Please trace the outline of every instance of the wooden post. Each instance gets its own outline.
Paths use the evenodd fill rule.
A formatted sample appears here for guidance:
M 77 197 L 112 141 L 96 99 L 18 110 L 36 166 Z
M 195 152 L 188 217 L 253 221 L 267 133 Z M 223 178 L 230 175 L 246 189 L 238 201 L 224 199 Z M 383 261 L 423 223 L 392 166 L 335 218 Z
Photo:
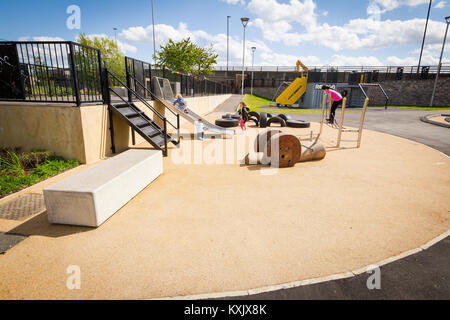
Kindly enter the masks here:
M 347 99 L 346 96 L 343 100 L 342 108 L 341 113 L 340 121 L 339 125 L 339 129 L 337 141 L 337 148 L 339 148 L 340 147 L 342 132 L 344 120 L 346 104 Z
M 360 148 L 362 135 L 363 127 L 365 119 L 365 116 L 369 101 L 369 98 L 366 98 L 365 101 L 364 106 L 362 112 L 359 129 L 358 137 L 358 141 L 357 148 Z

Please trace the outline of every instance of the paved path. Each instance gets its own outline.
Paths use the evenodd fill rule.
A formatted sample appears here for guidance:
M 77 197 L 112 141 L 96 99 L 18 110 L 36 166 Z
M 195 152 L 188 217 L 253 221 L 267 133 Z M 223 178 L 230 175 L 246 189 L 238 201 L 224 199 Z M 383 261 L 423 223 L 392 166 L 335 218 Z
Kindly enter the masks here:
M 248 299 L 291 300 L 312 299 L 316 300 L 325 299 L 450 299 L 450 236 L 429 249 L 381 267 L 381 290 L 369 290 L 366 284 L 370 274 L 362 274 L 355 277 L 318 284 L 276 291 L 262 294 L 232 298 L 244 300 Z M 428 145 L 450 156 L 450 129 L 432 125 L 420 121 L 420 117 L 430 114 L 439 113 L 439 111 L 429 111 L 394 109 L 375 108 L 368 110 L 365 127 L 368 129 L 387 133 L 413 140 Z M 347 113 L 345 125 L 358 127 L 360 117 L 360 113 Z M 295 114 L 292 118 L 314 121 L 320 121 L 320 114 Z
M 242 96 L 240 95 L 232 95 L 232 96 L 221 104 L 215 109 L 210 113 L 220 112 L 235 113 L 240 101 L 242 101 Z

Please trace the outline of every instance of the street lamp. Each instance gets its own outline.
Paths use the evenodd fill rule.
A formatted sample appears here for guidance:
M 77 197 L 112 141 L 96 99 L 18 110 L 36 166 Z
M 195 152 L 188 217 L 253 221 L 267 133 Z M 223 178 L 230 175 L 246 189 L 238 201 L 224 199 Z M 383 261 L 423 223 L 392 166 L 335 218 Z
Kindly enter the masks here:
M 427 32 L 427 30 L 429 19 L 431 9 L 432 1 L 433 0 L 430 0 L 429 5 L 427 17 L 424 33 L 422 45 L 420 54 L 418 67 L 417 69 L 417 73 L 421 72 L 420 71 L 421 62 L 423 53 L 424 45 Z
M 244 98 L 244 75 L 245 57 L 245 33 L 247 25 L 250 19 L 245 17 L 244 17 L 240 19 L 244 28 L 243 35 L 243 57 L 242 74 L 242 95 Z
M 155 28 L 154 11 L 154 2 L 153 0 L 151 1 L 152 13 L 152 20 L 153 38 L 153 42 L 154 60 L 154 65 L 156 65 L 156 47 L 155 32 Z
M 254 70 L 254 54 L 256 50 L 256 47 L 253 47 L 251 48 L 252 52 L 252 71 L 251 88 L 251 95 L 253 95 L 253 86 Z
M 227 16 L 227 65 L 226 72 L 227 70 L 227 75 L 228 77 L 229 65 L 229 21 L 231 17 L 232 16 Z
M 115 37 L 115 41 L 117 45 L 117 31 L 118 29 L 114 27 L 113 29 L 114 31 Z
M 444 37 L 442 49 L 439 62 L 438 68 L 435 80 L 433 91 L 431 99 L 430 106 L 431 107 L 433 106 L 436 90 L 438 79 L 441 68 L 443 55 L 445 47 L 446 37 L 447 39 L 448 30 L 450 22 L 450 16 L 447 16 L 445 19 L 447 24 L 446 29 L 446 31 Z

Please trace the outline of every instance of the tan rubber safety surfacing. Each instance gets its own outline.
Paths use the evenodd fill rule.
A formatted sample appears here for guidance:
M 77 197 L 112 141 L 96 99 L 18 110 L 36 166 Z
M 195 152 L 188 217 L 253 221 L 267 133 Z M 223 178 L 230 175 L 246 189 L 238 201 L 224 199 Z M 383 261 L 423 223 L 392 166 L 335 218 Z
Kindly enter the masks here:
M 164 173 L 98 229 L 50 225 L 44 212 L 5 231 L 30 236 L 27 240 L 19 244 L 0 257 L 0 299 L 145 299 L 240 291 L 291 283 L 348 273 L 420 247 L 450 229 L 450 195 L 449 158 L 437 151 L 418 143 L 386 134 L 365 130 L 361 149 L 354 148 L 355 142 L 344 142 L 341 149 L 329 148 L 336 143 L 336 131 L 325 127 L 322 142 L 329 147 L 324 160 L 296 164 L 293 168 L 280 169 L 276 172 L 266 171 L 264 166 L 248 166 L 237 163 L 227 164 L 199 163 L 179 163 L 174 160 L 182 158 L 175 153 L 186 151 L 190 140 L 183 140 L 181 149 L 171 149 L 172 157 L 164 158 Z M 66 285 L 69 275 L 66 268 L 74 265 L 80 268 L 81 290 L 69 290 Z M 205 160 L 215 152 L 220 153 L 222 140 L 212 139 L 202 144 Z M 308 138 L 311 130 L 318 131 L 318 124 L 312 124 L 311 129 L 283 128 L 282 132 Z M 343 135 L 343 140 L 355 140 L 355 135 L 348 133 Z M 230 142 L 245 134 L 239 133 Z M 244 156 L 249 150 L 242 150 Z

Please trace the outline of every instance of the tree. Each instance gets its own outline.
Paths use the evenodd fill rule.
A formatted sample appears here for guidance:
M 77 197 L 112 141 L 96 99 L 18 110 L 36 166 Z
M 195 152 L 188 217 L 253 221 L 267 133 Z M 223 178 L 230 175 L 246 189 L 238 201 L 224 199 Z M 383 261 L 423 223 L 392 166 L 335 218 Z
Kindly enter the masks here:
M 212 66 L 217 62 L 216 60 L 218 56 L 214 51 L 212 45 L 206 48 L 200 47 L 191 42 L 190 37 L 178 42 L 174 42 L 171 38 L 165 46 L 160 46 L 160 51 L 158 51 L 154 57 L 156 61 L 156 65 L 161 68 L 166 67 L 183 73 L 203 75 L 212 75 Z
M 117 44 L 114 40 L 111 40 L 106 37 L 94 37 L 93 39 L 87 38 L 85 34 L 80 34 L 77 41 L 81 44 L 99 49 L 101 51 L 102 59 L 105 63 L 108 70 L 118 77 L 121 81 L 126 82 L 125 60 L 124 56 Z

